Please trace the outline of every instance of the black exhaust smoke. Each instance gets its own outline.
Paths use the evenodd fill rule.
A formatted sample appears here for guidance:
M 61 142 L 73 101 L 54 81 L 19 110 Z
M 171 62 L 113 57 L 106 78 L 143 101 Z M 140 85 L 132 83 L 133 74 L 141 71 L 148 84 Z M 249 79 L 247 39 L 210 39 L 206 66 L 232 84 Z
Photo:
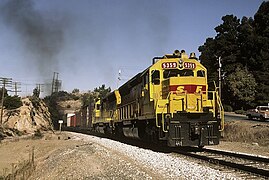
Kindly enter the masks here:
M 13 29 L 13 31 L 19 35 L 22 44 L 27 54 L 27 58 L 24 58 L 26 66 L 33 68 L 39 68 L 35 71 L 41 73 L 37 75 L 40 76 L 44 79 L 47 79 L 52 76 L 52 72 L 58 71 L 58 62 L 56 56 L 60 51 L 63 45 L 63 27 L 61 22 L 56 22 L 54 18 L 48 19 L 47 14 L 45 18 L 39 11 L 35 9 L 33 1 L 29 0 L 7 0 L 0 8 L 0 15 L 3 21 L 8 27 Z

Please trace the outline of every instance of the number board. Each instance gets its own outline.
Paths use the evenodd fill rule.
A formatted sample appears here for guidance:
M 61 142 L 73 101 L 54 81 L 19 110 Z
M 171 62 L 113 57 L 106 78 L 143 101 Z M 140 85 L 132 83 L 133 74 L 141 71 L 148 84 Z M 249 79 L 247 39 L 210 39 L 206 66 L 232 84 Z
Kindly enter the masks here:
M 162 63 L 162 68 L 164 69 L 177 68 L 177 62 L 166 62 Z
M 196 64 L 194 63 L 188 62 L 184 62 L 184 68 L 189 69 L 195 69 L 196 68 Z

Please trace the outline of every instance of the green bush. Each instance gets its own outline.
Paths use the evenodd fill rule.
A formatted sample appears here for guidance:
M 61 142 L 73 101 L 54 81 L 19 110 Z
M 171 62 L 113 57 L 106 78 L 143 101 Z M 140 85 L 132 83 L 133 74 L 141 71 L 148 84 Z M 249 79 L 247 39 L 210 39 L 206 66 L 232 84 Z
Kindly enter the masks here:
M 16 96 L 7 96 L 6 98 L 5 96 L 4 103 L 5 108 L 9 110 L 16 109 L 22 106 L 23 105 L 20 97 Z
M 232 112 L 233 110 L 233 108 L 229 105 L 225 105 L 223 106 L 225 111 L 228 112 Z
M 37 129 L 34 134 L 34 138 L 42 138 L 43 136 L 43 135 L 39 129 Z
M 40 99 L 38 97 L 34 96 L 33 96 L 29 98 L 32 103 L 34 108 L 38 109 L 41 105 L 40 104 Z
M 78 96 L 73 96 L 73 100 L 79 100 L 81 98 Z

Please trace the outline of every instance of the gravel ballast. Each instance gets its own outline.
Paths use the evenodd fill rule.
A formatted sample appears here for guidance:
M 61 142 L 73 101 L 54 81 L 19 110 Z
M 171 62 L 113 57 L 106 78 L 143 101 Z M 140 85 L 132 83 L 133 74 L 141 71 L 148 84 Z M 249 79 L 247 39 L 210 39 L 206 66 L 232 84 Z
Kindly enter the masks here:
M 223 172 L 195 162 L 191 161 L 186 158 L 182 157 L 178 157 L 170 153 L 155 152 L 151 150 L 141 148 L 125 144 L 112 140 L 93 136 L 74 133 L 71 133 L 72 139 L 81 140 L 88 142 L 92 142 L 97 144 L 104 148 L 102 151 L 107 153 L 103 153 L 104 159 L 108 156 L 114 158 L 114 162 L 119 161 L 126 165 L 126 170 L 122 169 L 123 172 L 129 172 L 127 169 L 131 169 L 130 174 L 136 174 L 144 170 L 143 177 L 147 179 L 211 179 L 239 179 L 238 175 L 231 173 Z M 139 176 L 132 176 L 131 179 L 138 179 Z M 139 168 L 137 169 L 133 168 L 132 165 Z

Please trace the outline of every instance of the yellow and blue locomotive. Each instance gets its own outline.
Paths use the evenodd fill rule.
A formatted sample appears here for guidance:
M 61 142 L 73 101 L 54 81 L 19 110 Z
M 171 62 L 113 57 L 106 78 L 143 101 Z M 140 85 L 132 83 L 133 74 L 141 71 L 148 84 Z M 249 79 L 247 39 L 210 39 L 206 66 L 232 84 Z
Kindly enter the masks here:
M 173 54 L 168 54 L 161 57 L 157 57 L 153 58 L 151 66 L 139 73 L 119 88 L 95 103 L 93 115 L 93 128 L 99 132 L 129 137 L 137 138 L 148 141 L 157 142 L 161 141 L 172 147 L 181 146 L 197 146 L 214 145 L 219 144 L 220 134 L 224 127 L 224 112 L 217 90 L 213 91 L 208 91 L 207 74 L 207 70 L 197 59 L 193 52 L 189 57 L 184 50 L 180 51 L 176 50 Z

